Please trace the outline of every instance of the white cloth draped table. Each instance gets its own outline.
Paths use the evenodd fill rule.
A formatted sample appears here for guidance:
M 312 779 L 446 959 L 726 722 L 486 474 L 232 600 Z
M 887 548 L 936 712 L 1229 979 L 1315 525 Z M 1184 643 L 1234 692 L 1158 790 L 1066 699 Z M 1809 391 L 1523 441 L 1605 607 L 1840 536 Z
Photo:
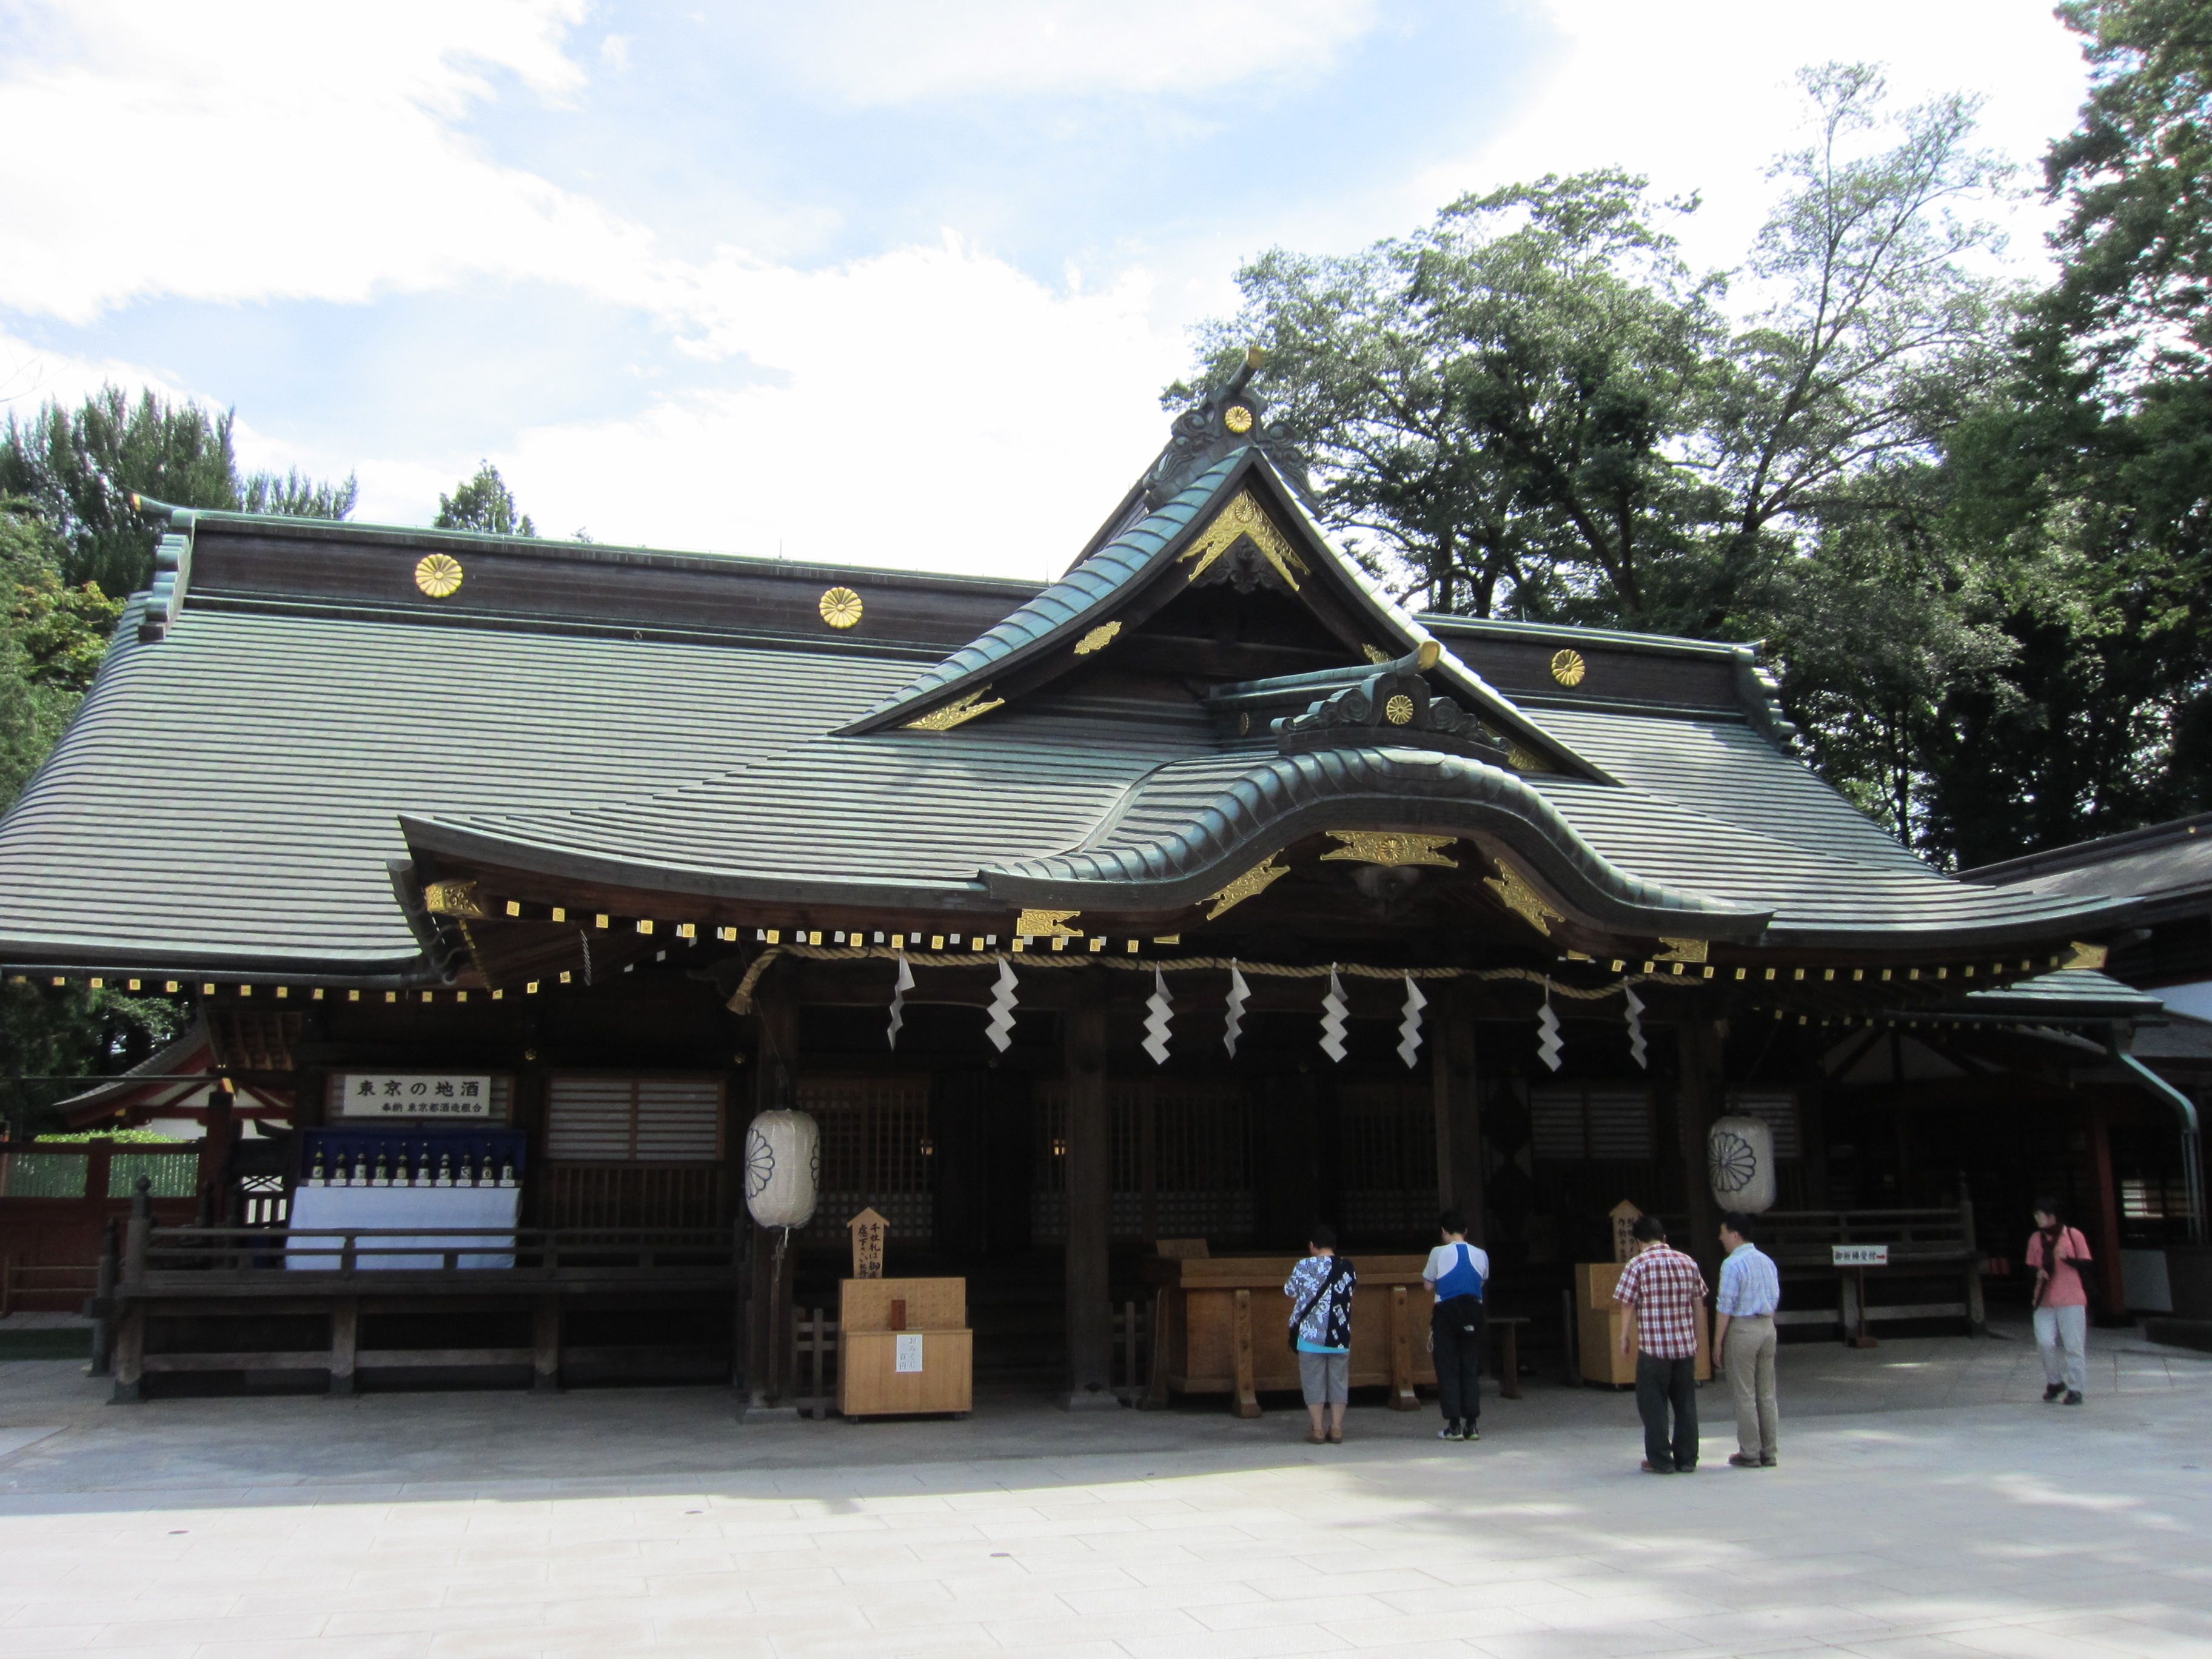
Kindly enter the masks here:
M 289 1226 L 294 1230 L 404 1230 L 416 1237 L 362 1241 L 380 1249 L 415 1244 L 433 1253 L 356 1256 L 357 1271 L 441 1269 L 446 1250 L 465 1250 L 456 1262 L 461 1268 L 511 1268 L 514 1264 L 513 1231 L 519 1216 L 520 1187 L 399 1187 L 301 1186 L 294 1192 Z M 288 1250 L 287 1267 L 297 1270 L 339 1270 L 343 1238 L 296 1239 Z M 450 1237 L 451 1229 L 495 1229 L 506 1231 L 506 1238 Z

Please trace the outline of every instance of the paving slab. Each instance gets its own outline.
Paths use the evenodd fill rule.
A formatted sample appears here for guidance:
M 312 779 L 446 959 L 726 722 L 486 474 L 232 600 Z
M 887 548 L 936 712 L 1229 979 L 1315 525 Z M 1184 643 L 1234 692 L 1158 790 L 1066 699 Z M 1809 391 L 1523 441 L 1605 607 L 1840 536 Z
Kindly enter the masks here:
M 114 1407 L 78 1361 L 0 1364 L 0 1651 L 336 1659 L 716 1654 L 720 1659 L 1003 1653 L 1086 1659 L 1343 1653 L 1510 1659 L 1737 1659 L 1765 1653 L 1963 1659 L 2212 1653 L 2212 1358 L 2108 1337 L 2095 1347 L 2089 1405 L 2045 1407 L 2034 1352 L 2017 1330 L 1996 1338 L 1887 1340 L 1875 1351 L 1796 1344 L 1782 1351 L 1783 1463 L 1771 1471 L 1728 1468 L 1732 1428 L 1718 1389 L 1704 1393 L 1704 1463 L 1693 1476 L 1643 1476 L 1632 1401 L 1532 1377 L 1523 1401 L 1486 1401 L 1480 1443 L 1437 1443 L 1435 1416 L 1356 1406 L 1345 1446 L 1308 1447 L 1295 1408 L 1243 1422 L 1211 1401 L 1159 1413 L 1065 1414 L 1034 1393 L 982 1390 L 969 1420 L 744 1425 L 725 1389 L 169 1399 Z

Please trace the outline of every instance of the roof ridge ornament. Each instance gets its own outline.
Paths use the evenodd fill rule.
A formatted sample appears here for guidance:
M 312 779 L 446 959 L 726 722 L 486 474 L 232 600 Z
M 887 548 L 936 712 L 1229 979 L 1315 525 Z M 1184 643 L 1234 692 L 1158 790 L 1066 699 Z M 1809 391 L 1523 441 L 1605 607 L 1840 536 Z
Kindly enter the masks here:
M 1169 441 L 1145 477 L 1142 494 L 1146 510 L 1158 510 L 1198 475 L 1237 448 L 1249 447 L 1263 453 L 1296 491 L 1310 503 L 1312 493 L 1304 459 L 1296 447 L 1268 429 L 1266 401 L 1251 389 L 1252 377 L 1268 362 L 1268 350 L 1255 343 L 1247 347 L 1244 361 L 1221 386 L 1206 392 L 1173 420 Z

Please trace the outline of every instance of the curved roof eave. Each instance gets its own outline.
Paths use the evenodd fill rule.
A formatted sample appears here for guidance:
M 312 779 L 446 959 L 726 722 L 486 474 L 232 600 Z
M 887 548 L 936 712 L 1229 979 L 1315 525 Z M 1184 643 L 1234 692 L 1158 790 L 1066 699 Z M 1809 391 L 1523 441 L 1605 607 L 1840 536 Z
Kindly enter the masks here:
M 1511 774 L 1474 760 L 1432 751 L 1365 748 L 1319 751 L 1263 759 L 1188 815 L 1186 829 L 1127 848 L 1079 849 L 981 872 L 990 891 L 1011 903 L 1149 910 L 1177 908 L 1210 897 L 1249 866 L 1292 842 L 1325 830 L 1372 827 L 1490 836 L 1504 845 L 1564 900 L 1603 927 L 1636 933 L 1749 940 L 1767 927 L 1771 911 L 1742 909 L 1626 873 L 1594 848 L 1547 800 Z

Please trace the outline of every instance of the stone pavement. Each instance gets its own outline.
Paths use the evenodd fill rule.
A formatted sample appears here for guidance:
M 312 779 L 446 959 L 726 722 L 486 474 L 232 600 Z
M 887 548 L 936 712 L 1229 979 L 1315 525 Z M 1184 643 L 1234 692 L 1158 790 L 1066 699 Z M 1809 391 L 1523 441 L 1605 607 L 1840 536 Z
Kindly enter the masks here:
M 1720 1394 L 1707 1391 L 1705 1467 L 1691 1477 L 1642 1476 L 1632 1402 L 1533 1378 L 1525 1401 L 1487 1402 L 1481 1443 L 1438 1444 L 1435 1416 L 1355 1407 L 1346 1447 L 1306 1447 L 1297 1411 L 1242 1424 L 1216 1407 L 1066 1416 L 1033 1399 L 984 1397 L 969 1422 L 737 1425 L 727 1395 L 705 1389 L 185 1400 L 113 1408 L 70 1361 L 0 1365 L 0 1655 L 77 1651 L 213 1659 L 713 1655 L 726 1659 L 992 1653 L 1127 1659 L 1342 1652 L 1565 1659 L 1832 1651 L 1908 1659 L 2212 1653 L 2212 1361 L 2126 1340 L 2097 1344 L 2087 1408 L 2044 1407 L 2033 1348 L 2015 1340 L 1894 1340 L 1868 1353 L 1814 1345 L 1783 1351 L 1784 1467 L 1734 1471 Z

